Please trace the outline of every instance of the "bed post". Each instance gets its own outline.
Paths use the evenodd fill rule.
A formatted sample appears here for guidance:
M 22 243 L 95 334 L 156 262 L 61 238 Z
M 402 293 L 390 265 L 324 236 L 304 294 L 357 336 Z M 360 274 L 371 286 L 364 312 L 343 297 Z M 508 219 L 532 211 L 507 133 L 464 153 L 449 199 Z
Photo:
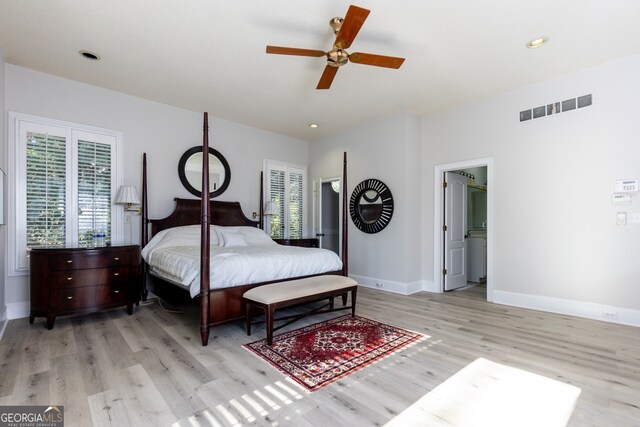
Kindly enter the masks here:
M 148 222 L 149 224 L 148 215 L 147 192 L 147 162 L 146 153 L 143 153 L 142 178 L 142 195 L 141 218 L 142 222 L 141 227 L 141 248 L 144 248 L 148 242 Z M 141 287 L 141 296 L 143 301 L 147 301 L 148 292 L 146 285 L 146 277 L 147 267 L 143 260 L 141 279 L 142 280 Z
M 342 271 L 343 276 L 348 276 L 348 212 L 347 181 L 347 151 L 344 152 L 343 168 L 342 191 L 343 195 L 342 206 L 342 262 L 343 266 Z
M 141 239 L 141 247 L 145 247 L 148 242 L 148 217 L 147 194 L 147 160 L 146 153 L 143 153 L 142 178 L 142 203 L 141 212 L 142 216 Z
M 202 176 L 201 215 L 201 249 L 200 272 L 200 328 L 202 344 L 204 346 L 208 345 L 209 333 L 209 308 L 210 302 L 209 298 L 210 290 L 210 225 L 209 174 L 209 165 L 207 153 L 209 152 L 208 131 L 208 113 L 204 112 L 203 137 L 203 151 Z
M 259 220 L 260 222 L 259 227 L 260 229 L 264 229 L 264 220 L 263 222 L 264 208 L 263 187 L 264 178 L 263 173 L 263 171 L 261 171 L 260 176 L 260 183 L 259 187 L 260 189 L 259 204 L 260 202 L 259 211 Z

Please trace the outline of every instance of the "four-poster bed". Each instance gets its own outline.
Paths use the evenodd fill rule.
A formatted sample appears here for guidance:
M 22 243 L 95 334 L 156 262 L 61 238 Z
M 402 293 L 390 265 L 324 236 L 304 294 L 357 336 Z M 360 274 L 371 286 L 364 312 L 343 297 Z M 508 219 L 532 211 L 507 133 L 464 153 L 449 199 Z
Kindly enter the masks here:
M 223 240 L 224 232 L 217 234 L 225 227 L 232 227 L 236 230 L 245 227 L 260 228 L 262 221 L 253 221 L 245 216 L 239 203 L 209 200 L 207 196 L 202 197 L 201 200 L 175 199 L 176 205 L 174 212 L 164 219 L 152 220 L 148 218 L 147 183 L 147 158 L 145 152 L 143 160 L 142 211 L 142 229 L 141 244 L 144 248 L 149 242 L 149 226 L 153 237 L 162 231 L 178 227 L 200 225 L 200 234 L 199 269 L 199 286 L 197 296 L 200 307 L 200 332 L 203 345 L 207 345 L 210 327 L 231 321 L 244 319 L 245 315 L 244 293 L 253 288 L 276 282 L 286 281 L 324 274 L 348 276 L 348 249 L 346 184 L 347 176 L 347 156 L 344 152 L 343 169 L 342 256 L 338 265 L 327 271 L 300 274 L 290 277 L 281 277 L 231 286 L 218 283 L 211 287 L 211 276 L 216 274 L 217 263 L 211 271 L 211 254 L 212 232 L 215 243 Z M 183 302 L 191 299 L 189 289 L 175 284 L 154 273 L 144 261 L 143 299 L 146 299 L 148 291 L 171 302 Z M 210 195 L 207 156 L 202 156 L 202 195 Z M 208 132 L 208 115 L 204 112 L 203 139 L 203 152 L 207 153 L 209 149 Z M 320 249 L 286 247 L 291 251 L 328 251 Z M 262 215 L 262 184 L 260 194 L 260 211 Z M 217 228 L 212 231 L 212 225 Z M 269 239 L 271 244 L 276 244 Z

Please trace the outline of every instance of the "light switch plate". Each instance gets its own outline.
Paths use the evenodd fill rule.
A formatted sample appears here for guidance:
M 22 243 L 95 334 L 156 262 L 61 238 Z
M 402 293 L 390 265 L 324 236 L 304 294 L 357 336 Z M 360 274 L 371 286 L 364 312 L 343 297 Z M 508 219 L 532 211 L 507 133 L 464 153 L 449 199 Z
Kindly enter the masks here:
M 638 212 L 632 214 L 632 223 L 635 224 L 640 224 L 640 213 L 636 213 Z

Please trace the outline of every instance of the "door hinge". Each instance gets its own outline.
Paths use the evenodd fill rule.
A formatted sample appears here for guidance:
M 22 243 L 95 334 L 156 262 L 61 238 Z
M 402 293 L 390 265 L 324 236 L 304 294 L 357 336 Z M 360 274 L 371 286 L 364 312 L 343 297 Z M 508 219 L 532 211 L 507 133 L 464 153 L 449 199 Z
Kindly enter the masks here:
M 443 225 L 443 231 L 446 232 L 447 230 L 447 226 L 445 225 Z
M 447 273 L 447 269 L 445 269 L 447 268 L 443 269 L 443 275 L 446 275 Z
M 447 181 L 443 182 L 443 188 L 447 188 L 447 182 L 445 182 Z

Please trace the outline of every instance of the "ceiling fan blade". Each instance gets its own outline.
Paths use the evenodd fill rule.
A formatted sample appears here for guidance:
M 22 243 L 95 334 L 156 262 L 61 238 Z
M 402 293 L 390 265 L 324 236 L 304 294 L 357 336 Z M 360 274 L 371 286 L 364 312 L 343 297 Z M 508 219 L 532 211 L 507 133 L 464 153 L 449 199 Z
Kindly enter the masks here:
M 286 47 L 272 46 L 267 45 L 266 48 L 266 53 L 271 54 L 294 55 L 299 56 L 303 56 L 320 57 L 325 56 L 325 52 L 318 50 L 303 49 Z
M 369 14 L 371 12 L 366 9 L 351 5 L 348 10 L 341 28 L 336 37 L 334 45 L 341 49 L 346 49 L 350 47 Z
M 316 89 L 329 89 L 336 74 L 339 68 L 327 65 L 321 77 Z
M 390 68 L 397 69 L 402 65 L 405 59 L 404 58 L 384 56 L 380 55 L 356 52 L 349 55 L 349 61 L 355 63 L 374 66 Z

